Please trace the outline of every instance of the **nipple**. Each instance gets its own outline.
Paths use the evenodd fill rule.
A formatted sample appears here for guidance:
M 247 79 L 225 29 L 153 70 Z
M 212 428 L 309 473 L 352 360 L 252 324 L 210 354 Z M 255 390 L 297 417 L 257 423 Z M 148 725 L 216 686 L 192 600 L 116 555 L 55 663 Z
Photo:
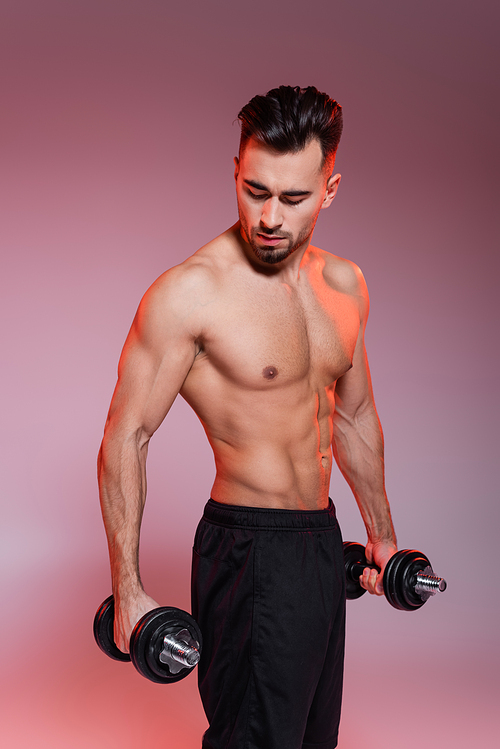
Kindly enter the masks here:
M 263 377 L 268 380 L 272 380 L 277 376 L 278 372 L 278 371 L 277 367 L 273 366 L 267 366 L 267 367 L 263 369 L 262 374 Z

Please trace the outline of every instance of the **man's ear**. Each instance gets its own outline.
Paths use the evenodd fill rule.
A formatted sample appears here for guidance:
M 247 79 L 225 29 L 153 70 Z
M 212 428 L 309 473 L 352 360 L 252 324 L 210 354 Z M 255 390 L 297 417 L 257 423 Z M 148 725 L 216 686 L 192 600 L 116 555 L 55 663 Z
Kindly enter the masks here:
M 234 160 L 235 167 L 234 176 L 234 177 L 236 181 L 239 173 L 240 165 L 240 163 L 239 158 L 236 156 L 235 155 Z
M 320 209 L 328 208 L 331 203 L 336 195 L 341 178 L 341 174 L 335 174 L 330 177 L 327 181 L 324 199 Z

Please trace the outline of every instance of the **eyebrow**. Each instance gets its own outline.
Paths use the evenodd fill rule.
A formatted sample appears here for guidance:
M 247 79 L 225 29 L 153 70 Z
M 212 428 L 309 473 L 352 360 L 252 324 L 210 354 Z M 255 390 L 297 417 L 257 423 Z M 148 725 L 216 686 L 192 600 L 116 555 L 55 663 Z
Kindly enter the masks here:
M 288 190 L 280 194 L 289 197 L 294 197 L 307 196 L 311 194 L 311 191 L 297 190 Z M 244 179 L 244 183 L 253 188 L 262 191 L 266 192 L 270 192 L 268 188 L 260 183 L 256 182 L 256 181 Z

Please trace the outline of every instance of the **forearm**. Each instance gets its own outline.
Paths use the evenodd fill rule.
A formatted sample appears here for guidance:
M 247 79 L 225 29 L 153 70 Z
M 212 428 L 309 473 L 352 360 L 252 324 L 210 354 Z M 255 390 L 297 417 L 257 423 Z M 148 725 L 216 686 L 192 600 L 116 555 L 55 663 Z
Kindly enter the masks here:
M 371 543 L 383 542 L 396 545 L 396 540 L 388 501 L 385 489 L 384 472 L 384 447 L 381 426 L 374 406 L 370 403 L 349 417 L 337 403 L 333 421 L 333 449 L 335 458 L 354 495 L 367 530 L 368 538 Z
M 135 597 L 142 588 L 139 571 L 139 545 L 140 529 L 146 496 L 146 467 L 147 443 L 141 446 L 135 436 L 123 437 L 106 433 L 102 443 L 98 460 L 98 471 L 101 507 L 108 543 L 112 578 L 113 594 L 117 597 L 123 599 Z

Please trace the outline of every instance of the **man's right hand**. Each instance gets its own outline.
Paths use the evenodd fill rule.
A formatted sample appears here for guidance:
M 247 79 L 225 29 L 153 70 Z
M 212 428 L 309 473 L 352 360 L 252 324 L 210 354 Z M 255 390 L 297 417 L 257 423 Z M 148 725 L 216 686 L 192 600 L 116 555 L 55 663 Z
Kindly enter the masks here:
M 131 634 L 136 624 L 145 614 L 154 609 L 159 607 L 158 603 L 143 591 L 133 597 L 127 597 L 127 598 L 115 596 L 114 642 L 123 653 L 128 653 Z

